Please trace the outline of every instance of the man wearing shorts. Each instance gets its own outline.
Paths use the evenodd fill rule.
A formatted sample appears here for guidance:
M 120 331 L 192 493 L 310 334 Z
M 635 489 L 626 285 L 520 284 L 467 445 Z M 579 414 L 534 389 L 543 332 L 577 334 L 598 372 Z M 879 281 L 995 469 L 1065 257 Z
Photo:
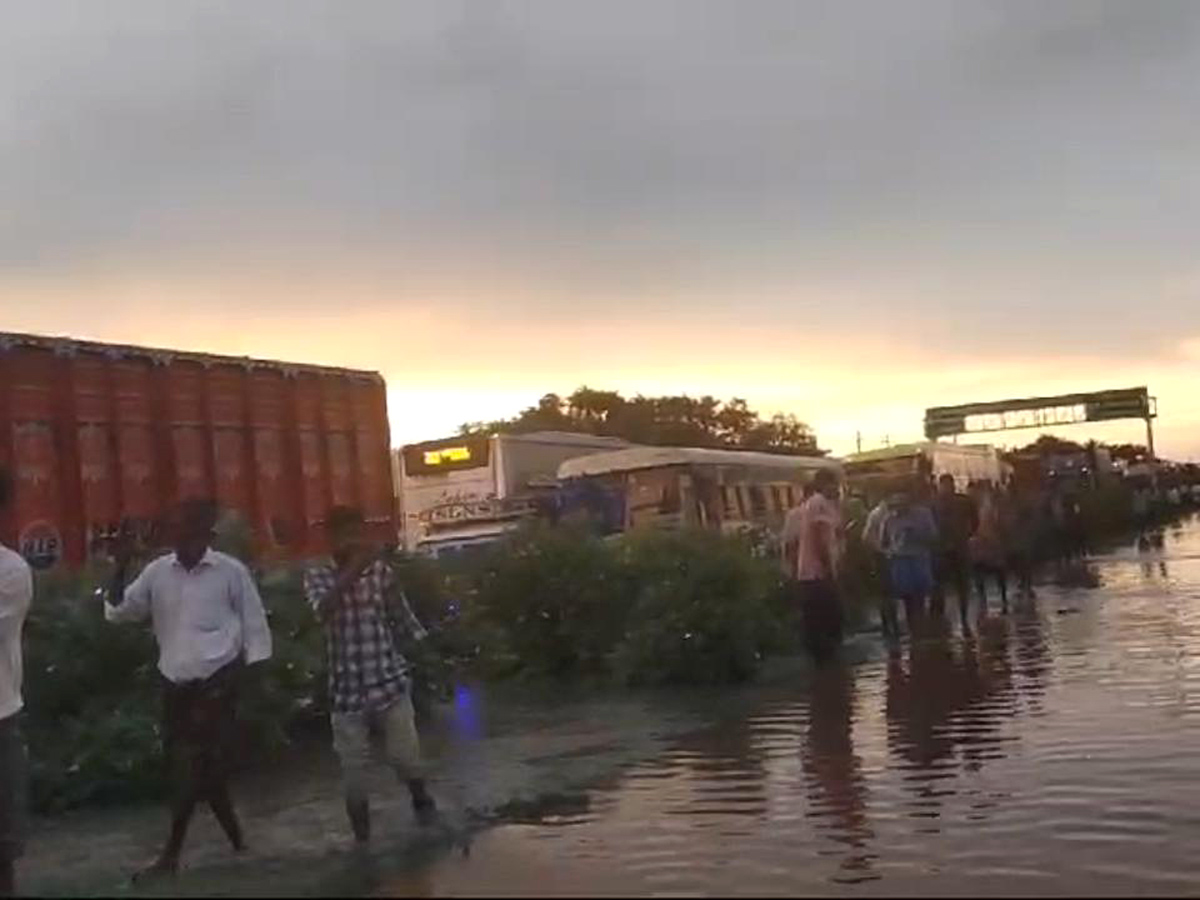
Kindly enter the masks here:
M 23 625 L 32 601 L 33 588 L 30 567 L 19 554 L 0 544 L 0 896 L 12 896 L 15 891 L 15 864 L 23 849 L 23 823 L 25 810 L 26 752 L 19 725 L 20 712 L 23 706 L 22 691 L 23 666 L 21 641 Z M 6 514 L 13 492 L 12 480 L 4 469 L 0 469 L 0 518 Z
M 366 778 L 371 758 L 371 735 L 374 730 L 383 733 L 387 760 L 408 789 L 418 821 L 425 825 L 436 818 L 436 807 L 423 779 L 411 691 L 410 667 L 400 649 L 401 638 L 421 640 L 427 634 L 401 594 L 394 569 L 387 560 L 385 549 L 366 542 L 362 512 L 348 507 L 334 507 L 327 516 L 326 527 L 333 558 L 310 568 L 305 575 L 305 593 L 325 629 L 333 742 L 344 774 L 346 810 L 356 842 L 364 844 L 370 839 L 370 817 Z

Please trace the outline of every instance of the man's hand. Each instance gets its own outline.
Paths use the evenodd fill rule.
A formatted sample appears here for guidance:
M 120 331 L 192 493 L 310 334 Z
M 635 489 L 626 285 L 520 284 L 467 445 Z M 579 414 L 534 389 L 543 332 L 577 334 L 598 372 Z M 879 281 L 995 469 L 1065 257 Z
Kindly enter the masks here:
M 353 587 L 366 570 L 380 555 L 380 548 L 364 543 L 355 549 L 344 566 L 340 567 L 337 579 L 335 583 L 335 594 L 340 595 Z
M 115 565 L 114 572 L 104 599 L 113 606 L 121 605 L 123 598 L 129 570 L 136 552 L 135 534 L 123 522 L 116 535 L 108 541 L 108 551 Z
M 368 567 L 381 556 L 381 549 L 373 545 L 364 544 L 355 547 L 344 563 L 339 565 L 336 578 L 329 593 L 319 602 L 318 613 L 322 619 L 331 615 L 346 594 L 353 589 Z
M 116 535 L 109 540 L 108 545 L 109 553 L 117 568 L 121 570 L 127 570 L 133 559 L 136 552 L 135 537 L 131 530 L 126 528 L 123 523 Z

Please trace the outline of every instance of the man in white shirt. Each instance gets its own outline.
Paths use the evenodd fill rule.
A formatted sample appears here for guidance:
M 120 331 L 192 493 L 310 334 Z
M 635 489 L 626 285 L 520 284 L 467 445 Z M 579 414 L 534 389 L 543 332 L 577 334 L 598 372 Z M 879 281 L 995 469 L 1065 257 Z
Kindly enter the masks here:
M 172 786 L 170 835 L 161 856 L 141 874 L 176 873 L 188 826 L 198 802 L 207 801 L 236 852 L 245 850 L 242 831 L 229 794 L 228 779 L 236 727 L 236 701 L 242 668 L 270 658 L 272 641 L 262 602 L 250 573 L 240 561 L 210 548 L 216 517 L 215 504 L 204 500 L 187 500 L 174 509 L 169 525 L 175 551 L 152 561 L 130 585 L 125 585 L 131 550 L 126 540 L 119 541 L 114 554 L 118 566 L 104 611 L 110 622 L 136 622 L 150 618 L 160 652 L 159 666 L 164 688 L 164 742 Z
M 18 553 L 0 544 L 0 896 L 12 896 L 15 890 L 15 861 L 22 854 L 26 763 L 26 752 L 19 726 L 19 714 L 23 706 L 22 691 L 23 670 L 21 641 L 23 625 L 32 601 L 33 588 L 30 568 Z M 13 494 L 13 483 L 7 472 L 0 468 L 0 519 L 6 514 Z

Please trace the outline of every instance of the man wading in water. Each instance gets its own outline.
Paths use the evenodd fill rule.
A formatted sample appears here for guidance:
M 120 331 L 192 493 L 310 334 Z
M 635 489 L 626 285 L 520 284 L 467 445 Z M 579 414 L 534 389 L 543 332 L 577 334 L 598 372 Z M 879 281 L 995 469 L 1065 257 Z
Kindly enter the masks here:
M 363 519 L 360 510 L 337 506 L 328 513 L 326 528 L 332 551 L 333 560 L 313 567 L 305 574 L 305 593 L 325 628 L 333 741 L 345 779 L 346 807 L 356 842 L 366 843 L 371 835 L 366 776 L 371 757 L 371 733 L 378 730 L 383 734 L 387 758 L 401 780 L 406 782 L 418 821 L 427 825 L 436 819 L 436 806 L 421 774 L 418 736 L 415 724 L 409 666 L 399 647 L 400 631 L 408 638 L 421 641 L 427 634 L 401 594 L 394 569 L 386 559 L 387 549 L 366 543 Z
M 781 541 L 788 574 L 795 579 L 795 589 L 799 595 L 805 639 L 810 652 L 816 662 L 823 662 L 838 651 L 842 638 L 842 613 L 836 578 L 840 552 L 841 514 L 838 499 L 839 486 L 837 476 L 832 470 L 822 469 L 816 473 L 812 482 L 813 492 L 802 505 L 790 511 L 784 525 Z
M 163 740 L 170 774 L 172 822 L 168 841 L 159 858 L 136 877 L 157 873 L 174 874 L 178 869 L 182 847 L 197 802 L 207 801 L 235 851 L 245 850 L 243 833 L 231 801 L 228 782 L 236 730 L 236 701 L 245 666 L 271 658 L 271 636 L 260 596 L 248 569 L 237 559 L 209 548 L 216 521 L 216 505 L 206 500 L 186 500 L 173 511 L 168 524 L 175 551 L 152 561 L 127 588 L 125 583 L 133 548 L 127 535 L 119 538 L 113 552 L 117 566 L 104 607 L 109 622 L 134 622 L 150 619 L 159 648 L 164 700 Z

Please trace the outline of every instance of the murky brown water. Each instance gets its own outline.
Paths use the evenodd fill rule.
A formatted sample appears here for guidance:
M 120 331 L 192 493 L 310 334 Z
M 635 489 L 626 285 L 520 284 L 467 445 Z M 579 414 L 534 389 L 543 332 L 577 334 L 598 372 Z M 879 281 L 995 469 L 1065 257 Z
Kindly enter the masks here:
M 389 883 L 388 894 L 741 893 L 1200 893 L 1200 525 L 1194 521 L 1167 533 L 1161 550 L 1119 549 L 1094 561 L 1103 586 L 1093 590 L 1042 586 L 1037 599 L 975 621 L 968 634 L 947 626 L 931 627 L 893 653 L 880 648 L 867 662 L 830 668 L 808 686 L 771 690 L 703 730 L 669 742 L 667 750 L 590 793 L 584 803 L 503 825 L 479 837 L 469 858 L 447 857 L 416 875 Z

